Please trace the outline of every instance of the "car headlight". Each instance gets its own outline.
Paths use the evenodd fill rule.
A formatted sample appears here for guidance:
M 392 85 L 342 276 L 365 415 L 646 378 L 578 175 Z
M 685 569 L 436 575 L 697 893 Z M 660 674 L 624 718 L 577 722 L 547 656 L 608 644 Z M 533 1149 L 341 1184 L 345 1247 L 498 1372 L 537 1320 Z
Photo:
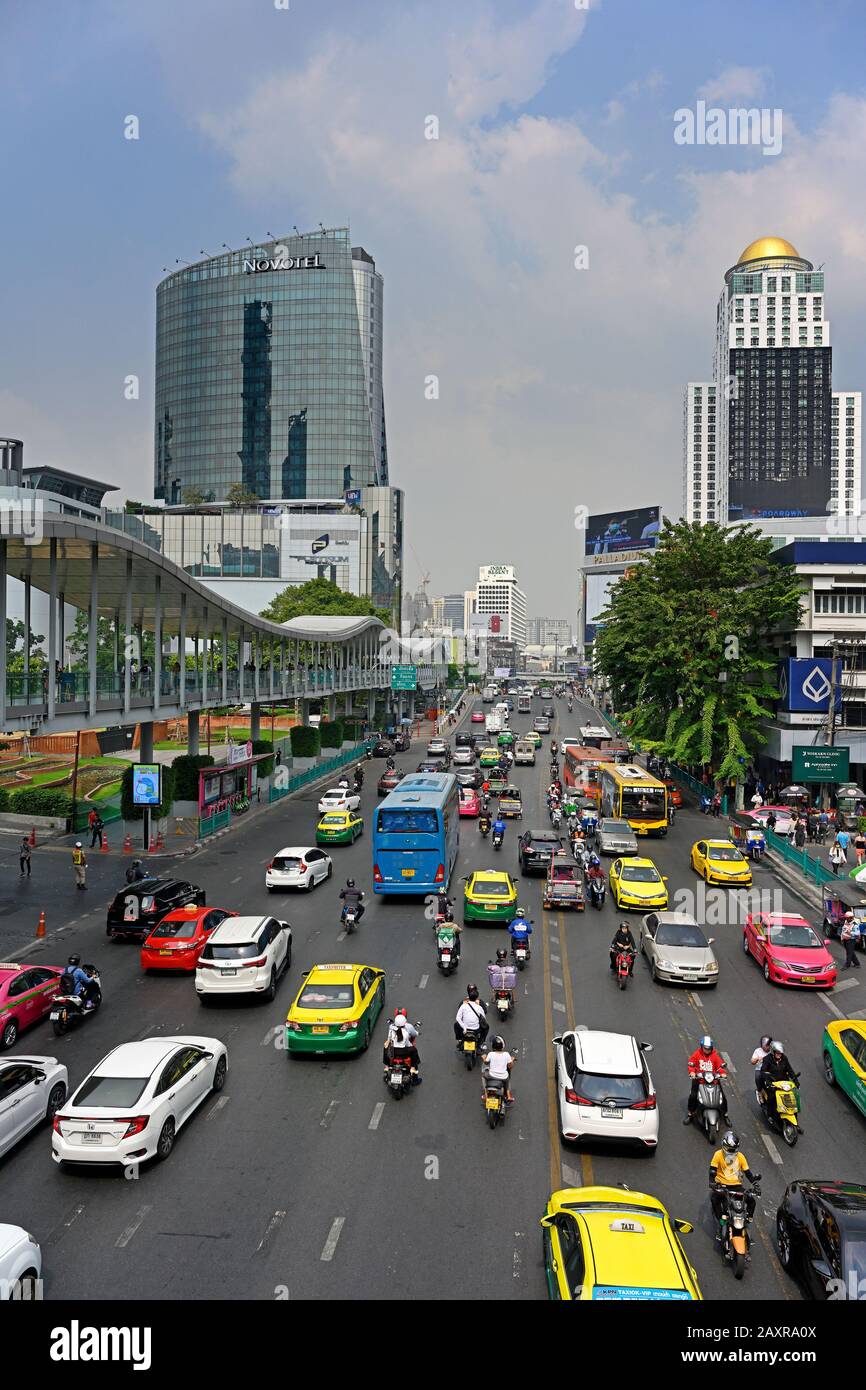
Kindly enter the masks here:
M 659 959 L 658 964 L 659 968 L 666 970 L 673 970 L 674 968 L 673 963 L 663 959 Z
M 707 964 L 706 969 L 707 973 L 717 973 L 719 969 L 718 963 L 713 963 Z

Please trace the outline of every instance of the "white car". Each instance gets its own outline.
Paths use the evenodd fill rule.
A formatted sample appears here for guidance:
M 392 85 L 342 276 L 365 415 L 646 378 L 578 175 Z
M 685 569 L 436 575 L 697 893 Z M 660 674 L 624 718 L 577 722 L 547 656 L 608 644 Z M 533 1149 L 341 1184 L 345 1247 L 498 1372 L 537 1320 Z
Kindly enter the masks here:
M 601 1031 L 569 1031 L 553 1039 L 560 1133 L 563 1140 L 576 1141 L 594 1137 L 610 1141 L 636 1144 L 653 1153 L 658 1143 L 659 1116 L 655 1090 L 645 1056 L 652 1049 L 650 1043 L 640 1043 L 630 1035 Z
M 361 799 L 359 794 L 347 788 L 338 788 L 328 789 L 323 793 L 318 803 L 318 812 L 323 813 L 341 810 L 356 810 L 360 807 Z
M 261 994 L 271 1002 L 275 998 L 278 981 L 290 968 L 292 952 L 292 931 L 289 924 L 269 916 L 238 916 L 226 920 L 214 929 L 204 947 L 196 967 L 195 986 L 200 1004 L 208 1004 L 213 997 L 243 993 Z
M 660 911 L 644 915 L 641 927 L 639 946 L 647 961 L 654 981 L 663 980 L 688 984 L 703 984 L 713 987 L 719 982 L 719 964 L 712 947 L 714 938 L 708 938 L 691 914 L 678 911 Z
M 323 851 L 314 847 L 288 847 L 279 851 L 266 867 L 266 888 L 272 892 L 282 888 L 296 888 L 310 891 L 318 883 L 330 878 L 333 868 L 331 857 Z
M 227 1069 L 227 1048 L 217 1039 L 199 1036 L 171 1036 L 130 1042 L 117 1046 L 89 1074 L 53 1118 L 52 1155 L 55 1162 L 136 1165 L 154 1157 L 164 1161 L 171 1153 L 177 1132 L 209 1094 L 223 1090 Z
M 33 1284 L 41 1277 L 42 1263 L 41 1250 L 33 1236 L 19 1226 L 0 1223 L 0 1299 L 7 1301 L 13 1299 L 35 1299 L 38 1295 Z
M 67 1068 L 52 1057 L 33 1055 L 14 1055 L 5 1057 L 0 1064 L 0 1154 L 6 1153 L 29 1131 L 44 1121 L 51 1122 L 55 1113 L 66 1099 L 68 1078 Z

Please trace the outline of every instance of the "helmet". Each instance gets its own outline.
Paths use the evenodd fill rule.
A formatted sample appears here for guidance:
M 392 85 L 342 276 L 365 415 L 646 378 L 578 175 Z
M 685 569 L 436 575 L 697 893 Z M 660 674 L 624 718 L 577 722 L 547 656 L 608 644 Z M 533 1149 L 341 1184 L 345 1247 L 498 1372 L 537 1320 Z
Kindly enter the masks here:
M 714 1043 L 712 1037 L 708 1035 L 704 1035 L 700 1041 L 700 1047 L 704 1052 L 709 1053 L 714 1049 Z
M 784 1055 L 784 1048 L 783 1043 L 777 1040 L 773 1040 L 771 1043 L 771 1050 L 773 1054 Z
M 498 1051 L 504 1050 L 505 1044 L 503 1038 L 497 1034 L 492 1040 L 492 1046 L 493 1050 Z
M 351 877 L 347 879 L 346 886 L 348 888 L 355 888 L 355 880 Z
M 77 954 L 73 954 L 68 957 L 67 964 L 72 967 L 78 967 L 81 962 L 81 957 Z
M 498 964 L 504 964 L 507 960 L 507 952 L 503 947 L 496 950 L 496 960 Z
M 589 860 L 591 866 L 596 867 L 600 866 L 600 860 L 598 854 L 592 853 Z
M 142 862 L 141 860 L 136 858 L 132 862 L 133 867 L 140 867 Z
M 474 1001 L 479 999 L 479 994 L 478 987 L 474 984 L 469 984 L 467 991 L 467 998 Z
M 78 849 L 82 848 L 82 844 L 80 841 L 76 842 L 74 848 Z
M 394 1022 L 398 1023 L 401 1021 L 407 1021 L 407 1012 L 404 1006 L 398 1006 L 394 1012 Z
M 728 1153 L 734 1153 L 739 1149 L 740 1143 L 739 1138 L 733 1130 L 727 1130 L 722 1137 L 721 1142 L 722 1148 Z

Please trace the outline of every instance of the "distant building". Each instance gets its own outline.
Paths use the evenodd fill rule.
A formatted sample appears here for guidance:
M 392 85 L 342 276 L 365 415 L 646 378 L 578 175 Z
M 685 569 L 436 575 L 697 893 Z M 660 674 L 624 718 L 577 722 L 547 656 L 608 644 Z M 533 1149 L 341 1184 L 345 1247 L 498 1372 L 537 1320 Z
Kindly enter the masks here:
M 476 589 L 465 594 L 465 627 L 469 631 L 473 617 L 486 622 L 487 631 L 491 637 L 499 637 L 515 642 L 520 651 L 526 644 L 526 617 L 527 611 L 526 596 L 519 587 L 513 566 L 503 565 L 481 566 Z M 476 629 L 480 624 L 475 621 Z
M 570 623 L 566 619 L 539 617 L 527 618 L 527 644 L 540 646 L 551 645 L 557 645 L 561 648 L 565 648 L 572 644 L 572 631 Z

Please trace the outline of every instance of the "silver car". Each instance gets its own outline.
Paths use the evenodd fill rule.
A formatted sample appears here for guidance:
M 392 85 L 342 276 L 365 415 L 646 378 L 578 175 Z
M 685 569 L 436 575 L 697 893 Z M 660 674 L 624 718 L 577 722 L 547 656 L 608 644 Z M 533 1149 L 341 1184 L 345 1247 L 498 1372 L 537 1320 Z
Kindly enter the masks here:
M 649 965 L 653 980 L 714 986 L 718 983 L 719 965 L 712 947 L 714 938 L 708 938 L 691 914 L 677 911 L 660 911 L 647 914 L 643 918 L 640 935 L 640 947 Z
M 637 837 L 626 820 L 605 818 L 598 823 L 596 844 L 598 852 L 603 855 L 617 856 L 638 855 Z
M 471 747 L 465 746 L 460 746 L 455 751 L 453 757 L 453 763 L 454 767 L 465 766 L 473 767 L 475 760 L 475 752 Z

